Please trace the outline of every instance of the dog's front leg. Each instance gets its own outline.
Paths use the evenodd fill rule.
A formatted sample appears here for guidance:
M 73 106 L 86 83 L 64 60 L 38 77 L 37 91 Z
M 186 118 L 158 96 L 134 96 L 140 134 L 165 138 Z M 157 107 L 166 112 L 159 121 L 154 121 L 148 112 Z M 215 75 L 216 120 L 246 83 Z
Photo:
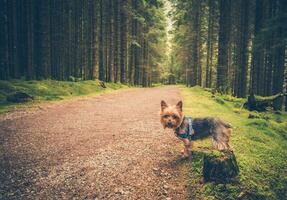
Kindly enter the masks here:
M 183 155 L 183 157 L 189 157 L 191 154 L 192 143 L 191 142 L 189 139 L 182 139 L 182 140 L 184 144 L 184 148 L 182 153 Z

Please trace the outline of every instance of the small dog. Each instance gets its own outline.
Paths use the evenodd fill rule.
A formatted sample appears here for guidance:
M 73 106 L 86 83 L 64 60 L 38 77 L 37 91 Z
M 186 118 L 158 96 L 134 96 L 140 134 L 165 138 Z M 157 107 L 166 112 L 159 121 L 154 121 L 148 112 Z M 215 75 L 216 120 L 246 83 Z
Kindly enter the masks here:
M 229 141 L 230 136 L 232 132 L 232 126 L 229 124 L 218 118 L 207 117 L 205 118 L 196 118 L 192 119 L 191 117 L 185 117 L 182 110 L 183 103 L 180 100 L 175 106 L 169 106 L 165 101 L 161 101 L 161 113 L 160 111 L 161 122 L 164 128 L 168 128 L 173 129 L 175 134 L 179 139 L 183 141 L 184 144 L 183 157 L 188 157 L 191 152 L 191 143 L 193 140 L 202 139 L 211 136 L 213 143 L 213 147 L 219 150 L 230 150 Z

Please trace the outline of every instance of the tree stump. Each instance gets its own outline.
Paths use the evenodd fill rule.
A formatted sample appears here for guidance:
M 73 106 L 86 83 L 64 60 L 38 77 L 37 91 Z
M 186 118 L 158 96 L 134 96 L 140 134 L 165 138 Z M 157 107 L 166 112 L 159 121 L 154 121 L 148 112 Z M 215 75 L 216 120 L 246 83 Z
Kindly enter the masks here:
M 212 181 L 219 183 L 223 183 L 231 181 L 232 179 L 238 175 L 239 171 L 239 169 L 234 153 L 230 151 L 220 151 L 222 152 L 216 151 L 212 152 L 204 155 L 203 162 L 203 172 L 204 180 L 205 182 Z

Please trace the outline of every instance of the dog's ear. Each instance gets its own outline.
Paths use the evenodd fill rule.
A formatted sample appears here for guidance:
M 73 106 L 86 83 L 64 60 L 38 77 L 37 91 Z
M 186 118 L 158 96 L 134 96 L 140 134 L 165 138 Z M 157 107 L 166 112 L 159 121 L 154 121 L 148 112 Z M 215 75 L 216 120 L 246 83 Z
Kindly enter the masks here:
M 162 111 L 166 108 L 168 107 L 167 103 L 163 100 L 161 102 L 161 107 Z
M 182 107 L 183 105 L 182 101 L 179 101 L 176 105 L 177 109 L 179 109 L 179 111 L 182 111 Z

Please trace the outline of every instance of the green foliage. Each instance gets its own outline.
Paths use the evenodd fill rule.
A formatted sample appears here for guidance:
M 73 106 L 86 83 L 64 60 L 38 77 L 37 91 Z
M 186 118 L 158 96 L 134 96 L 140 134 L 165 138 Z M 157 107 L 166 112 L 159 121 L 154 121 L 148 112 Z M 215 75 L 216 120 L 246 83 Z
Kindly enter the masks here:
M 137 22 L 140 31 L 139 31 L 134 34 L 130 34 L 129 37 L 130 40 L 129 45 L 137 48 L 146 52 L 146 47 L 148 52 L 148 56 L 144 58 L 144 65 L 140 68 L 144 69 L 147 74 L 149 74 L 152 82 L 157 83 L 159 82 L 159 78 L 161 71 L 162 66 L 166 65 L 166 43 L 167 39 L 166 30 L 166 18 L 164 10 L 164 1 L 160 0 L 142 0 L 138 1 L 134 1 L 133 3 L 129 3 L 125 6 L 125 10 L 130 19 L 130 22 L 133 27 L 133 22 Z M 145 42 L 147 43 L 147 47 L 145 46 Z M 142 40 L 145 40 L 144 44 Z
M 225 103 L 217 103 L 217 100 L 212 96 L 210 92 L 204 90 L 199 87 L 194 87 L 190 89 L 181 86 L 184 99 L 184 111 L 186 115 L 190 115 L 194 117 L 201 117 L 208 116 L 219 117 L 229 122 L 233 125 L 234 129 L 231 139 L 231 145 L 235 153 L 240 169 L 240 174 L 237 181 L 226 184 L 220 184 L 208 183 L 200 185 L 202 174 L 202 159 L 203 155 L 211 146 L 210 140 L 196 141 L 194 145 L 194 156 L 192 161 L 186 164 L 189 170 L 189 186 L 191 193 L 195 191 L 191 188 L 196 188 L 196 198 L 203 199 L 236 199 L 240 198 L 245 199 L 283 199 L 286 197 L 287 179 L 286 175 L 287 171 L 287 162 L 286 158 L 287 152 L 287 113 L 281 112 L 269 112 L 261 113 L 251 112 L 244 109 L 238 109 L 237 104 L 244 101 L 243 99 L 230 98 L 226 96 L 217 95 L 217 98 Z M 247 118 L 251 114 L 257 115 L 259 118 L 251 119 Z
M 115 90 L 124 88 L 128 88 L 128 86 L 122 84 L 116 83 L 107 83 L 105 84 L 107 88 L 104 88 L 99 85 L 99 81 L 81 81 L 77 82 L 61 81 L 48 80 L 40 81 L 30 81 L 15 80 L 11 81 L 0 81 L 0 113 L 4 112 L 12 108 L 17 107 L 22 105 L 17 105 L 6 102 L 6 96 L 12 93 L 19 91 L 24 92 L 35 97 L 35 102 L 58 100 L 64 99 L 77 96 L 89 95 L 93 95 L 101 93 Z M 24 105 L 32 105 L 30 103 Z
M 209 12 L 207 4 L 207 1 L 202 1 L 194 0 L 190 1 L 186 0 L 170 0 L 171 6 L 172 8 L 169 13 L 169 17 L 172 18 L 173 25 L 173 29 L 171 30 L 172 38 L 172 45 L 171 56 L 173 56 L 173 60 L 169 64 L 173 69 L 172 73 L 174 73 L 179 83 L 186 83 L 187 79 L 199 79 L 197 76 L 200 74 L 204 75 L 205 71 L 204 69 L 206 64 L 207 39 L 208 29 L 208 18 Z M 199 64 L 201 69 L 199 73 L 195 74 L 195 69 L 199 68 Z M 195 13 L 199 13 L 199 20 L 196 20 Z M 195 30 L 195 26 L 200 29 L 199 31 Z M 216 60 L 213 60 L 214 65 L 215 67 Z M 216 20 L 215 16 L 212 17 Z

